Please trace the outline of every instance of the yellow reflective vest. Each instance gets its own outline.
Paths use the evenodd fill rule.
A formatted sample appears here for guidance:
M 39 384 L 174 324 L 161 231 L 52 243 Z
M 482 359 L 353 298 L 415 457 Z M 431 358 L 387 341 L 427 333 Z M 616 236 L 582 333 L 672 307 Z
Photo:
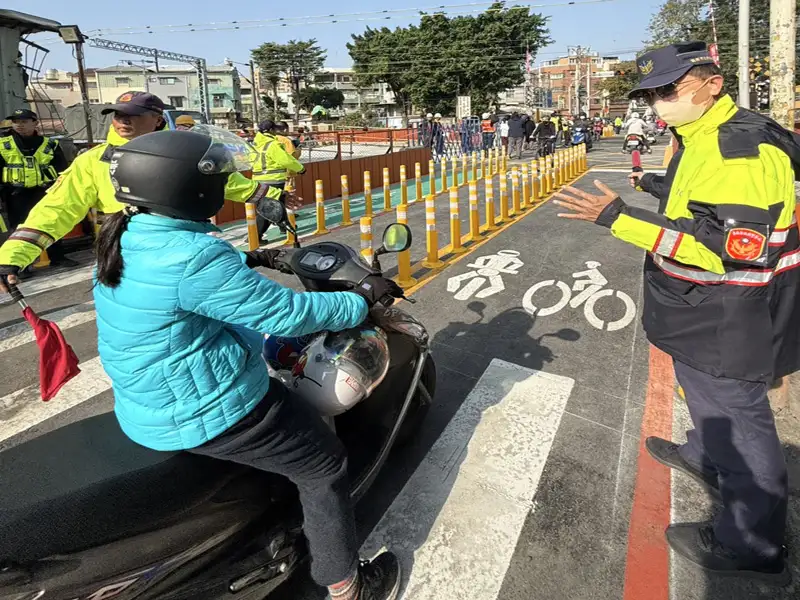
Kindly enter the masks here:
M 14 231 L 0 248 L 0 264 L 11 265 L 23 268 L 32 263 L 48 246 L 68 233 L 85 218 L 91 208 L 107 214 L 121 211 L 124 205 L 117 201 L 109 172 L 110 160 L 114 148 L 128 142 L 110 128 L 106 142 L 79 155 L 68 169 L 61 174 L 45 195 L 30 212 L 26 220 Z M 250 180 L 239 173 L 232 173 L 228 179 L 226 190 L 226 199 L 237 202 L 256 202 L 267 195 L 269 185 Z
M 58 146 L 58 141 L 45 137 L 42 143 L 32 156 L 25 156 L 18 147 L 12 135 L 0 137 L 0 155 L 5 160 L 5 165 L 2 171 L 2 184 L 28 188 L 42 187 L 52 182 L 57 178 L 58 174 L 51 164 Z
M 281 141 L 275 135 L 258 132 L 255 137 L 253 145 L 257 151 L 252 158 L 253 166 L 253 180 L 275 184 L 281 184 L 286 182 L 287 171 L 293 174 L 303 172 L 304 166 L 292 154 L 288 152 Z
M 795 214 L 795 171 L 800 173 L 800 137 L 755 112 L 739 109 L 726 94 L 699 120 L 676 129 L 680 145 L 664 176 L 646 174 L 639 186 L 660 200 L 659 213 L 633 207 L 618 200 L 604 211 L 597 223 L 609 226 L 614 236 L 646 250 L 643 322 L 649 341 L 681 362 L 713 375 L 753 381 L 769 381 L 800 369 L 800 239 Z

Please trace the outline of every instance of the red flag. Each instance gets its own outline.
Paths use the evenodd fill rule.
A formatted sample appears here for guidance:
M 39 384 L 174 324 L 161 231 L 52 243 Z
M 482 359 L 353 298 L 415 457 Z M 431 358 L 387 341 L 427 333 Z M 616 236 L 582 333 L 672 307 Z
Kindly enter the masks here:
M 76 354 L 66 341 L 61 331 L 55 323 L 41 318 L 27 305 L 23 310 L 23 315 L 34 330 L 37 345 L 40 351 L 40 389 L 43 402 L 53 398 L 65 383 L 77 375 L 80 371 Z

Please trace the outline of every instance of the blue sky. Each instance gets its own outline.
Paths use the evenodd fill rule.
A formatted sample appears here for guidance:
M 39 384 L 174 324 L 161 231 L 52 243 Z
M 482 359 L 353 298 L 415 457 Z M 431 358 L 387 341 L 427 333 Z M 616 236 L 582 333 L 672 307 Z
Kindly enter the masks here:
M 284 42 L 290 39 L 304 39 L 315 37 L 328 52 L 327 67 L 346 67 L 351 63 L 345 45 L 351 33 L 363 31 L 367 26 L 398 26 L 419 21 L 413 12 L 397 13 L 389 20 L 375 20 L 376 14 L 346 15 L 342 13 L 373 13 L 382 9 L 423 8 L 435 5 L 465 4 L 465 0 L 413 0 L 399 5 L 389 0 L 351 0 L 348 4 L 307 0 L 296 5 L 250 0 L 203 2 L 196 0 L 169 0 L 162 3 L 125 1 L 123 9 L 116 9 L 114 2 L 95 0 L 6 0 L 6 8 L 53 19 L 65 24 L 78 24 L 84 32 L 102 28 L 114 30 L 99 37 L 203 57 L 211 64 L 220 64 L 225 57 L 242 62 L 249 60 L 249 50 L 266 41 Z M 550 30 L 554 43 L 540 52 L 536 62 L 553 58 L 573 45 L 591 46 L 593 50 L 610 54 L 641 47 L 650 18 L 663 0 L 612 0 L 586 4 L 566 5 L 566 0 L 536 0 L 528 4 L 550 5 L 531 8 L 550 17 Z M 232 27 L 221 22 L 282 18 L 289 19 L 286 27 L 257 27 L 188 33 L 169 32 L 164 29 L 148 34 L 124 35 L 119 30 L 134 27 L 218 23 L 217 27 Z M 40 34 L 31 38 L 51 50 L 43 67 L 76 70 L 70 47 L 58 41 L 45 40 L 50 34 Z M 121 60 L 138 60 L 135 56 L 86 47 L 86 66 L 97 67 L 114 65 Z M 323 21 L 332 21 L 330 17 L 307 19 L 302 17 L 325 15 L 336 13 L 340 23 L 313 23 Z M 448 10 L 471 10 L 486 8 L 481 5 Z M 232 10 L 220 10 L 229 5 Z M 130 10 L 137 5 L 141 10 Z

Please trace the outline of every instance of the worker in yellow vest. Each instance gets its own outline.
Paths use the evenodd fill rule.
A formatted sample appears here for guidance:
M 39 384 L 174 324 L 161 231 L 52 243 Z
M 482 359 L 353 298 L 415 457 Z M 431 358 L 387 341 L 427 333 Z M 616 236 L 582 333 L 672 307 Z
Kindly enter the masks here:
M 8 219 L 5 228 L 12 230 L 24 222 L 31 210 L 43 197 L 47 189 L 68 166 L 64 153 L 56 140 L 41 135 L 37 132 L 38 117 L 33 111 L 26 109 L 18 109 L 7 118 L 11 124 L 11 131 L 0 139 L 0 167 L 2 171 L 2 180 L 0 194 Z M 73 266 L 78 264 L 64 256 L 59 244 L 54 244 L 50 250 L 51 265 Z M 22 279 L 30 275 L 30 270 L 26 268 L 21 273 Z
M 267 195 L 272 198 L 276 192 L 284 190 L 288 176 L 305 173 L 305 167 L 289 152 L 276 134 L 276 123 L 269 119 L 259 122 L 258 130 L 253 143 L 256 151 L 253 157 L 253 180 L 267 184 L 271 190 Z M 263 241 L 263 237 L 271 223 L 259 215 L 257 217 L 257 227 L 259 240 Z

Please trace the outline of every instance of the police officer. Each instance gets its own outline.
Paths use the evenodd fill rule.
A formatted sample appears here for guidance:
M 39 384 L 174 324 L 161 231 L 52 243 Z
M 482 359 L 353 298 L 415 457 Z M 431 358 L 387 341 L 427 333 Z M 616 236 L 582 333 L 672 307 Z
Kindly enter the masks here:
M 11 132 L 0 139 L 0 169 L 2 169 L 2 182 L 0 193 L 8 218 L 7 227 L 12 230 L 24 222 L 30 211 L 43 196 L 46 190 L 68 166 L 64 153 L 56 140 L 40 135 L 37 131 L 38 117 L 33 111 L 26 109 L 18 109 L 6 118 L 11 122 Z M 50 247 L 51 264 L 59 266 L 77 266 L 76 262 L 64 257 L 58 243 Z M 29 273 L 27 268 L 21 275 L 25 278 Z
M 271 188 L 269 194 L 271 198 L 276 192 L 280 198 L 280 192 L 285 188 L 287 174 L 302 174 L 306 171 L 303 166 L 286 148 L 276 135 L 276 122 L 266 119 L 259 123 L 258 130 L 253 143 L 257 153 L 253 160 L 253 180 L 265 183 Z M 261 240 L 271 224 L 258 213 L 257 218 L 257 225 L 259 240 Z
M 5 280 L 15 283 L 19 272 L 33 262 L 42 251 L 64 236 L 83 220 L 92 207 L 105 214 L 121 211 L 124 206 L 117 201 L 109 173 L 109 167 L 114 148 L 140 136 L 166 127 L 163 116 L 164 104 L 160 98 L 150 93 L 132 91 L 121 94 L 116 103 L 102 110 L 102 114 L 113 114 L 112 124 L 105 142 L 81 154 L 47 191 L 46 195 L 35 206 L 21 225 L 0 248 L 0 291 L 6 291 Z M 236 172 L 229 177 L 226 189 L 226 199 L 240 202 L 256 202 L 266 196 L 268 189 L 267 184 L 251 181 Z
M 737 107 L 723 89 L 723 78 L 703 42 L 692 42 L 655 49 L 636 59 L 642 79 L 631 95 L 642 97 L 671 126 L 681 145 L 664 175 L 631 173 L 631 182 L 660 200 L 658 213 L 626 205 L 614 191 L 597 181 L 601 196 L 569 188 L 557 203 L 573 212 L 559 216 L 592 221 L 611 230 L 613 236 L 646 250 L 643 324 L 651 343 L 673 357 L 676 378 L 685 392 L 694 427 L 683 446 L 651 436 L 645 446 L 656 461 L 690 475 L 723 504 L 718 518 L 712 522 L 673 524 L 666 530 L 667 539 L 674 552 L 708 570 L 785 584 L 790 580 L 784 552 L 788 489 L 786 464 L 766 393 L 771 382 L 800 368 L 800 242 L 795 216 L 794 170 L 800 169 L 800 138 L 766 117 Z

